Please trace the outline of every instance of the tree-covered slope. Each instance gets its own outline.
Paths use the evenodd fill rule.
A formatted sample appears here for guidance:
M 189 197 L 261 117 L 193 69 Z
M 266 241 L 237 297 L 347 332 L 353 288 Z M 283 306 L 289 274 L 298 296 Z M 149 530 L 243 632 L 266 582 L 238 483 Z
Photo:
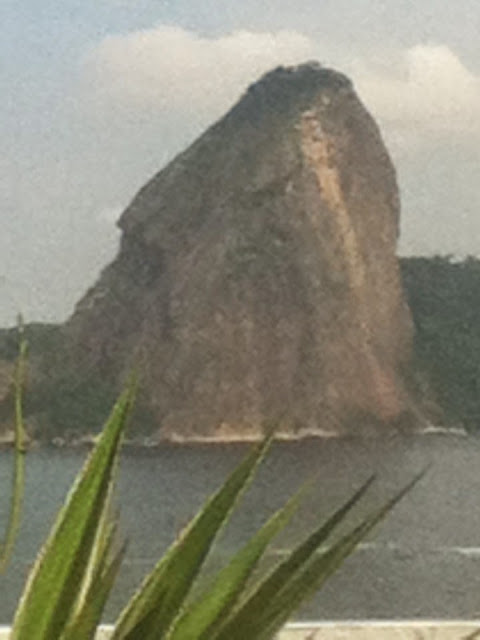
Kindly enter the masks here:
M 405 258 L 401 260 L 402 273 L 408 301 L 415 322 L 415 362 L 417 371 L 427 379 L 450 424 L 462 425 L 469 430 L 480 430 L 480 261 L 470 257 L 460 263 L 448 256 L 444 257 L 435 256 L 430 258 L 423 257 Z

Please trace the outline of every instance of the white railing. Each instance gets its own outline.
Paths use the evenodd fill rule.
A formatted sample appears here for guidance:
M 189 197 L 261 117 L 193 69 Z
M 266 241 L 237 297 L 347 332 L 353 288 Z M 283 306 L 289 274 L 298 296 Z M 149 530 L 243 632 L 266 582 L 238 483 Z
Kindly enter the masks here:
M 287 625 L 279 635 L 277 640 L 475 640 L 480 640 L 480 621 L 426 621 L 373 621 L 298 623 Z M 112 628 L 106 625 L 99 628 L 96 640 L 108 640 Z M 0 640 L 8 640 L 10 631 L 9 626 L 0 626 Z

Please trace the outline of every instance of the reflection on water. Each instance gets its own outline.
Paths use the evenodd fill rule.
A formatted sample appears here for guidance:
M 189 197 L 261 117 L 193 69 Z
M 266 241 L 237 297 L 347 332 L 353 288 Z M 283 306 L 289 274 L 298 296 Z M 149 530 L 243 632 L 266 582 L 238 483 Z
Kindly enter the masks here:
M 472 618 L 480 616 L 480 440 L 442 435 L 429 435 L 405 438 L 312 440 L 276 444 L 217 546 L 207 572 L 222 564 L 227 555 L 258 528 L 268 514 L 283 503 L 305 479 L 315 474 L 317 486 L 288 530 L 278 538 L 270 553 L 269 562 L 277 561 L 304 535 L 374 471 L 379 480 L 357 512 L 357 517 L 392 493 L 428 464 L 433 464 L 427 476 L 397 508 L 328 585 L 300 614 L 302 618 Z M 123 457 L 118 495 L 122 519 L 122 531 L 129 540 L 129 551 L 106 617 L 110 620 L 143 576 L 208 495 L 217 488 L 245 451 L 246 445 L 222 445 L 168 446 L 156 451 L 127 451 Z M 9 623 L 26 572 L 85 454 L 78 451 L 46 449 L 29 453 L 27 460 L 27 484 L 24 519 L 14 559 L 6 575 L 0 578 L 0 623 Z M 12 457 L 4 451 L 0 455 L 0 481 L 4 489 L 0 503 L 0 521 L 6 521 Z

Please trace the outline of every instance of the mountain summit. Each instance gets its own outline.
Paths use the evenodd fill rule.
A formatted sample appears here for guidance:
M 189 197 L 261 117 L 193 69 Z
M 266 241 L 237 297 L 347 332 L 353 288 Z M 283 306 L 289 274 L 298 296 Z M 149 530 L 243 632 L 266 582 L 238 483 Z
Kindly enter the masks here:
M 394 169 L 377 126 L 356 95 L 351 82 L 341 73 L 311 63 L 289 68 L 278 67 L 251 86 L 231 110 L 143 187 L 120 218 L 121 245 L 117 256 L 77 306 L 63 330 L 72 364 L 87 377 L 90 371 L 118 385 L 132 365 L 141 371 L 144 404 L 153 418 L 150 430 L 154 439 L 241 439 L 259 436 L 264 420 L 279 419 L 284 435 L 362 433 L 412 424 L 415 412 L 405 379 L 411 357 L 412 323 L 402 290 L 395 250 L 399 225 L 399 197 Z

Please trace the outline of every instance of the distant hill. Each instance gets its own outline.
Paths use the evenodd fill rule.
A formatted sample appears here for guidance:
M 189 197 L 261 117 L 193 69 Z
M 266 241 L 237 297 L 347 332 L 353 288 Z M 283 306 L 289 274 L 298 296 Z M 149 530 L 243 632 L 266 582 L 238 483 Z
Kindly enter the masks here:
M 454 261 L 450 256 L 403 258 L 401 264 L 403 279 L 409 305 L 413 315 L 415 330 L 414 345 L 415 355 L 414 368 L 422 393 L 433 396 L 443 412 L 441 419 L 454 426 L 462 426 L 471 431 L 480 431 L 480 260 L 470 257 L 462 261 Z

